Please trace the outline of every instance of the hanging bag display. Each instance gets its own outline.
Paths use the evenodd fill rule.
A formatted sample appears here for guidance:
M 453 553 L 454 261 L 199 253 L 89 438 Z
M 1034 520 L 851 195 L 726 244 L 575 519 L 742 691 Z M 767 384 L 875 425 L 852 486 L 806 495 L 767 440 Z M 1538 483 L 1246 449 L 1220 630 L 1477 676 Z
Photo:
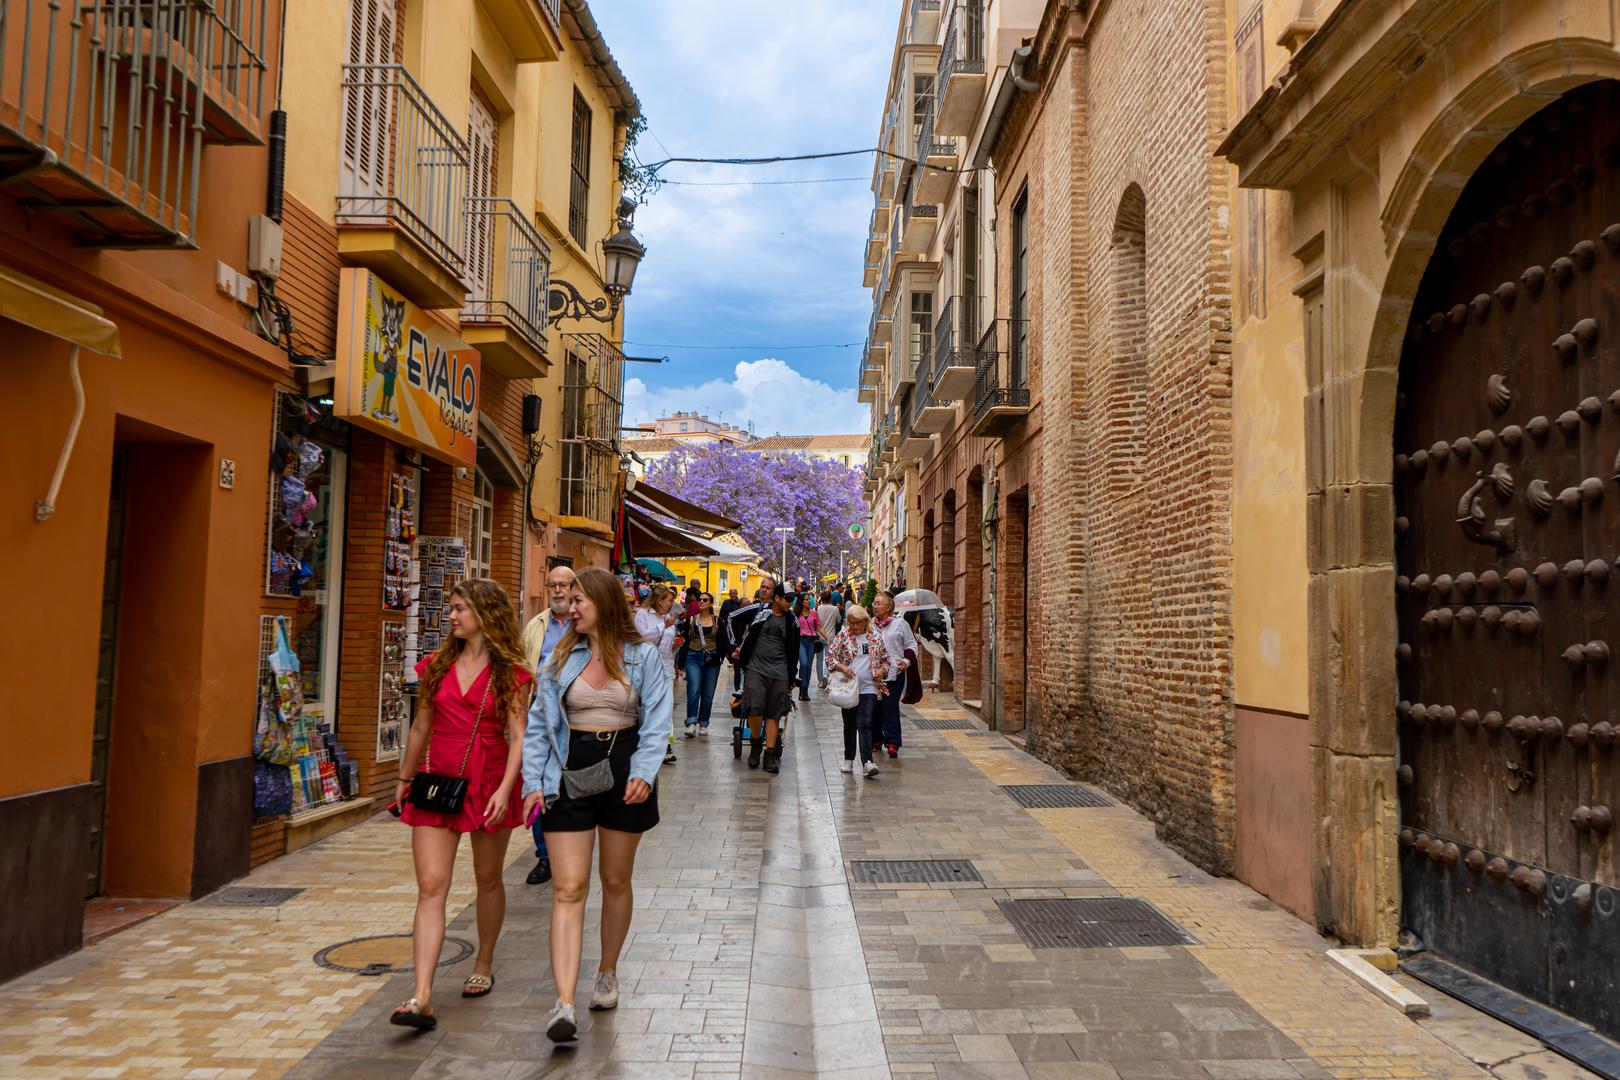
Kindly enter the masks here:
M 425 755 L 427 767 L 413 776 L 407 800 L 412 806 L 420 810 L 453 816 L 460 813 L 465 802 L 468 786 L 466 776 L 471 754 L 483 713 L 488 704 L 493 677 L 486 681 L 486 687 L 464 755 L 458 775 L 452 776 L 431 772 L 432 733 L 430 729 L 427 751 Z M 447 672 L 445 677 L 452 677 L 454 672 Z

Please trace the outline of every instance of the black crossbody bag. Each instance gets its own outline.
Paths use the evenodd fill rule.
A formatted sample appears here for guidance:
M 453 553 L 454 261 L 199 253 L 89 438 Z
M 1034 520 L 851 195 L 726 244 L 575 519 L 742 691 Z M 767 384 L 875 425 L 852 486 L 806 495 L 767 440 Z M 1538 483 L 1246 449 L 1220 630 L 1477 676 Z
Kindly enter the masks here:
M 488 704 L 493 674 L 490 675 L 477 715 L 458 776 L 451 776 L 431 771 L 431 752 L 432 734 L 430 729 L 425 759 L 426 768 L 413 775 L 407 801 L 414 807 L 421 810 L 453 816 L 459 814 L 464 805 L 468 787 L 466 776 L 472 748 L 475 742 L 483 713 Z M 453 672 L 446 672 L 446 677 L 453 677 Z

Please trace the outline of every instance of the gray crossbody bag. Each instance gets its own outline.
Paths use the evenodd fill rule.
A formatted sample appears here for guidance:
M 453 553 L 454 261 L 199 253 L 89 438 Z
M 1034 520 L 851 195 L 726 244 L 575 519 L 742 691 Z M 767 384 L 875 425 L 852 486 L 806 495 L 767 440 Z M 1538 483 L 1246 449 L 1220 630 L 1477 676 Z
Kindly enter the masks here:
M 614 731 L 609 740 L 607 755 L 597 762 L 579 769 L 563 770 L 562 777 L 567 794 L 574 799 L 584 799 L 610 790 L 614 785 L 611 757 L 619 731 Z M 631 699 L 635 694 L 634 689 L 627 689 L 625 706 L 620 715 L 628 714 Z

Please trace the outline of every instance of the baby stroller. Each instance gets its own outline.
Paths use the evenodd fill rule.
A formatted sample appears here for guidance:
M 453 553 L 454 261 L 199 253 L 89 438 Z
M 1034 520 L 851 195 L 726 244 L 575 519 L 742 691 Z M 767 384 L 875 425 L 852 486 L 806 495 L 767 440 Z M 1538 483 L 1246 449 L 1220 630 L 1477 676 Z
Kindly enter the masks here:
M 754 731 L 748 727 L 748 718 L 742 715 L 743 690 L 739 688 L 732 691 L 730 702 L 731 712 L 736 722 L 732 730 L 732 745 L 734 760 L 742 757 L 745 745 L 757 737 L 762 739 L 764 735 L 763 731 Z M 789 718 L 796 709 L 796 703 L 790 695 L 788 714 L 782 717 L 779 723 L 779 749 L 785 751 Z

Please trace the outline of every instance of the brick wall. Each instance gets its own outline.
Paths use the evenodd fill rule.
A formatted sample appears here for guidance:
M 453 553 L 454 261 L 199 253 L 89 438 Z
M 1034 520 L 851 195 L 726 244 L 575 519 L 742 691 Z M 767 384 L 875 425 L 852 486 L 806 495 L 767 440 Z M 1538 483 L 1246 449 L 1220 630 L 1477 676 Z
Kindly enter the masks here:
M 1002 505 L 997 569 L 1001 667 L 1006 715 L 1014 724 L 1021 704 L 1035 752 L 1102 784 L 1154 817 L 1162 834 L 1204 867 L 1230 873 L 1233 851 L 1230 584 L 1230 289 L 1225 178 L 1213 155 L 1225 115 L 1225 5 L 1121 2 L 1100 7 L 1091 26 L 1049 13 L 1036 49 L 1042 91 L 1021 96 L 997 147 L 1000 313 L 1008 311 L 1011 206 L 1022 190 L 1029 191 L 1032 417 L 993 455 Z M 1016 592 L 1026 525 L 1029 589 L 1023 613 Z

